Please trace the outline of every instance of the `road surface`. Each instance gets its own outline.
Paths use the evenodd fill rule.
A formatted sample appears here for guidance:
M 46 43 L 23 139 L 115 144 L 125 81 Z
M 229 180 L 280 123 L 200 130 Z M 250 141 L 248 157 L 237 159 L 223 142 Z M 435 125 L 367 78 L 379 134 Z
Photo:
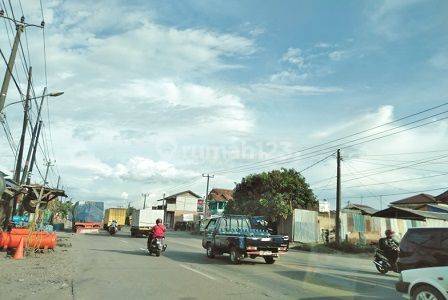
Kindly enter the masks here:
M 182 232 L 169 232 L 167 238 L 168 249 L 161 257 L 149 256 L 146 250 L 146 238 L 131 238 L 127 232 L 120 232 L 114 236 L 110 236 L 106 233 L 77 235 L 73 239 L 72 253 L 75 269 L 71 290 L 73 299 L 247 299 L 392 299 L 399 299 L 400 295 L 394 290 L 394 284 L 397 280 L 397 274 L 379 275 L 370 260 L 348 255 L 342 256 L 291 251 L 271 265 L 265 264 L 262 258 L 245 260 L 241 265 L 231 265 L 227 255 L 211 259 L 206 257 L 199 237 Z

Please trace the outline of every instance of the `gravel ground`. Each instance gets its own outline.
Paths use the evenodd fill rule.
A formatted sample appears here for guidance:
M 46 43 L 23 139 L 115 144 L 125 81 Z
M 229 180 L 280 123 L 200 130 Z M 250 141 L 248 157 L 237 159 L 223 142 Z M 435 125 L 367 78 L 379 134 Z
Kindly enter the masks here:
M 72 282 L 74 267 L 71 253 L 72 249 L 71 243 L 74 236 L 72 233 L 58 233 L 58 244 L 55 250 L 48 250 L 41 253 L 28 253 L 23 260 L 14 260 L 5 252 L 0 252 L 0 299 L 48 299 L 51 297 L 57 299 L 73 299 L 72 292 Z

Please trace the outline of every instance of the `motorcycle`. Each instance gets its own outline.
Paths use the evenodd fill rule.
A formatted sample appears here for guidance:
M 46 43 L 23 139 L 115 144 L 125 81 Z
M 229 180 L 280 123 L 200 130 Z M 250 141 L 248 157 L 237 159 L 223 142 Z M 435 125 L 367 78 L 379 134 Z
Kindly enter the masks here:
M 153 253 L 158 257 L 166 250 L 167 246 L 168 245 L 164 244 L 164 238 L 163 238 L 157 237 L 159 238 L 153 238 L 152 240 L 148 239 L 147 247 L 148 249 L 149 255 L 153 254 Z
M 396 262 L 393 263 L 389 261 L 389 259 L 385 256 L 384 251 L 380 250 L 381 249 L 376 249 L 373 262 L 375 266 L 379 273 L 384 274 L 385 274 L 390 271 L 392 271 L 398 273 Z M 399 248 L 393 248 L 394 251 L 399 252 Z
M 109 235 L 114 235 L 118 230 L 118 228 L 116 222 L 112 222 L 108 229 L 108 232 L 111 234 Z

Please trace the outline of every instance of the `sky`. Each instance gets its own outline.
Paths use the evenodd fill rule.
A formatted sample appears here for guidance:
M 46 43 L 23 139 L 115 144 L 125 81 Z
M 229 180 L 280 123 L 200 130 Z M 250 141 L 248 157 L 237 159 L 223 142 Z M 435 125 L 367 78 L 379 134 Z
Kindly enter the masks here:
M 56 165 L 51 168 L 49 183 L 54 186 L 60 174 L 63 187 L 74 201 L 83 200 L 104 201 L 107 206 L 130 205 L 142 207 L 142 193 L 148 193 L 151 202 L 163 196 L 189 189 L 201 195 L 205 195 L 205 173 L 215 174 L 210 183 L 211 188 L 232 188 L 248 174 L 284 167 L 302 170 L 325 158 L 328 154 L 259 166 L 256 163 L 399 119 L 404 116 L 447 102 L 448 80 L 448 7 L 447 1 L 199 1 L 44 1 L 46 65 L 42 30 L 32 27 L 26 28 L 26 41 L 22 39 L 25 57 L 32 63 L 35 92 L 40 95 L 45 85 L 51 91 L 65 91 L 63 96 L 47 99 L 44 111 L 44 139 L 41 143 L 43 151 Z M 442 120 L 428 125 L 388 137 L 342 150 L 342 170 L 343 202 L 363 203 L 378 208 L 418 191 L 435 190 L 427 193 L 436 195 L 448 188 L 444 156 L 448 151 L 448 121 Z M 334 209 L 336 162 L 332 156 L 301 172 L 320 200 L 328 199 Z M 15 16 L 24 15 L 27 22 L 39 24 L 42 19 L 39 1 L 12 1 Z M 16 144 L 20 136 L 22 113 L 20 105 L 11 105 L 4 112 Z M 14 167 L 14 157 L 4 133 L 0 134 L 0 169 L 9 174 Z M 6 24 L 0 24 L 0 49 L 9 56 L 11 34 Z M 26 90 L 24 61 L 20 55 L 16 62 L 16 75 L 22 90 Z M 395 165 L 435 158 L 430 162 L 379 174 Z M 19 100 L 19 95 L 11 81 L 6 104 Z M 410 119 L 381 127 L 384 131 L 415 119 Z M 37 161 L 44 172 L 44 155 L 39 152 Z M 248 164 L 252 166 L 227 172 L 221 171 Z M 420 117 L 446 111 L 446 106 Z M 5 63 L 0 66 L 1 77 L 5 72 Z M 33 179 L 43 181 L 35 171 Z

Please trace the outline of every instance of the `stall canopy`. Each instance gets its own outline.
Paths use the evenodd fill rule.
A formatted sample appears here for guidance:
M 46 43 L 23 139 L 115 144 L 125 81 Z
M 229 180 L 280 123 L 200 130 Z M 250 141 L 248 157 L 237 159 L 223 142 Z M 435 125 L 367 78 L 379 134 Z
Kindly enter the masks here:
M 426 221 L 426 219 L 432 219 L 443 220 L 448 221 L 448 213 L 431 212 L 425 211 L 415 210 L 408 208 L 398 207 L 394 206 L 390 206 L 389 208 L 379 211 L 373 214 L 374 217 L 392 218 L 401 219 L 415 220 Z

